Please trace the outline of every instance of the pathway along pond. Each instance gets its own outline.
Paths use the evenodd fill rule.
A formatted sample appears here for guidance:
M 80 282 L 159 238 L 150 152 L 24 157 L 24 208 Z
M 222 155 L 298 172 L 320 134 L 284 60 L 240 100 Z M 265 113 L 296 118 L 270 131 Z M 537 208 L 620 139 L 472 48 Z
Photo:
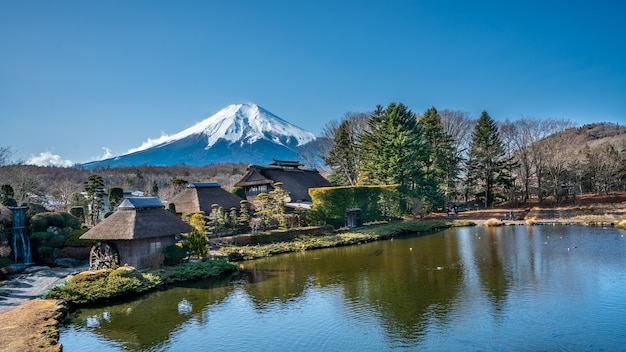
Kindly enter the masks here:
M 92 309 L 82 309 L 68 316 L 60 338 L 64 351 L 242 351 L 325 351 L 433 350 L 535 351 L 539 350 L 610 351 L 625 350 L 626 339 L 626 231 L 589 227 L 547 226 L 496 228 L 479 227 L 452 229 L 428 235 L 406 237 L 360 245 L 289 254 L 243 263 L 241 273 L 225 278 L 194 283 L 149 295 L 132 302 Z

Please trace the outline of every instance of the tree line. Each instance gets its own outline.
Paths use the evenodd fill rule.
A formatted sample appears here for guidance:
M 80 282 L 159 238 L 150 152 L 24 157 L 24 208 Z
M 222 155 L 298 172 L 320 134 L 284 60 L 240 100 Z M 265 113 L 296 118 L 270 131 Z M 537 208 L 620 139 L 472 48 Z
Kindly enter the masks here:
M 626 128 L 612 124 L 596 124 L 575 128 L 569 120 L 525 118 L 498 123 L 485 110 L 476 121 L 463 112 L 431 108 L 418 115 L 401 103 L 391 103 L 387 107 L 377 106 L 373 112 L 348 112 L 342 119 L 329 122 L 323 129 L 322 158 L 331 169 L 329 180 L 336 185 L 384 185 L 397 184 L 404 193 L 413 200 L 412 207 L 419 206 L 427 210 L 442 209 L 453 204 L 472 204 L 488 207 L 503 201 L 524 202 L 532 198 L 542 200 L 552 196 L 558 201 L 569 199 L 576 200 L 576 195 L 581 193 L 626 191 Z M 572 135 L 583 135 L 578 143 L 572 145 Z M 585 136 L 586 129 L 595 131 L 595 136 Z

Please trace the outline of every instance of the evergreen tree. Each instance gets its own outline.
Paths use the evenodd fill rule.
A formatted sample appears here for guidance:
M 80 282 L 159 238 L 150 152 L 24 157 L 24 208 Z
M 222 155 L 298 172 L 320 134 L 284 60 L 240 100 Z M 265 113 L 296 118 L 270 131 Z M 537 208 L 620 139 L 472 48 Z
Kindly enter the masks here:
M 358 164 L 359 156 L 357 148 L 357 137 L 352 126 L 355 123 L 348 119 L 344 119 L 340 124 L 333 132 L 333 147 L 323 158 L 324 162 L 333 169 L 331 178 L 335 184 L 348 185 L 355 185 L 358 177 Z
M 365 132 L 359 141 L 359 147 L 362 154 L 360 168 L 361 174 L 367 174 L 369 181 L 378 184 L 399 184 L 408 194 L 422 198 L 426 196 L 424 186 L 426 178 L 426 167 L 428 156 L 423 137 L 423 129 L 418 125 L 414 114 L 402 103 L 392 103 L 385 109 L 379 105 L 372 115 L 369 121 L 369 131 Z
M 469 159 L 467 167 L 467 175 L 469 184 L 475 185 L 479 190 L 478 194 L 482 196 L 484 200 L 484 206 L 488 207 L 492 205 L 495 199 L 495 192 L 499 190 L 503 191 L 512 186 L 513 180 L 511 173 L 512 169 L 516 166 L 512 158 L 505 155 L 505 150 L 500 138 L 499 131 L 495 121 L 489 115 L 486 111 L 483 111 L 475 127 L 472 137 L 470 148 Z
M 437 200 L 441 205 L 450 198 L 455 186 L 460 170 L 459 168 L 460 158 L 456 155 L 454 147 L 454 141 L 450 135 L 444 131 L 441 119 L 436 109 L 434 107 L 427 110 L 422 117 L 418 120 L 418 124 L 424 129 L 424 136 L 427 146 L 429 159 L 427 165 L 428 172 L 427 177 L 430 182 L 426 183 L 433 188 L 428 192 L 433 200 Z
M 103 208 L 104 204 L 103 198 L 105 193 L 104 186 L 104 181 L 102 177 L 96 174 L 93 174 L 88 177 L 87 181 L 84 182 L 83 191 L 87 192 L 87 198 L 90 209 L 90 217 L 92 225 L 96 225 L 98 221 L 100 212 Z
M 205 228 L 205 223 L 203 215 L 200 213 L 196 213 L 191 216 L 190 221 L 190 225 L 195 228 L 190 234 L 184 246 L 190 255 L 194 255 L 202 258 L 208 253 L 207 240 Z

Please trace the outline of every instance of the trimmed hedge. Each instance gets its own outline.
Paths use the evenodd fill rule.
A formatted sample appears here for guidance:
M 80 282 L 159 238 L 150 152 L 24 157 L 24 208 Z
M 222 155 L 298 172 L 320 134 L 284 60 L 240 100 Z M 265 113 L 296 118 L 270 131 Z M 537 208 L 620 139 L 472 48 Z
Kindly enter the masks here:
M 345 226 L 346 209 L 361 208 L 361 220 L 364 222 L 376 221 L 391 218 L 400 218 L 403 214 L 403 204 L 406 204 L 406 197 L 399 190 L 399 185 L 382 185 L 378 186 L 350 186 L 315 188 L 309 189 L 309 195 L 311 196 L 313 205 L 308 215 L 313 222 L 325 222 L 337 228 Z
M 70 227 L 76 229 L 80 228 L 81 226 L 80 220 L 66 212 L 45 212 L 43 213 L 39 213 L 31 217 L 30 222 L 30 226 L 33 232 L 45 232 L 50 226 L 54 226 L 59 228 L 63 228 Z

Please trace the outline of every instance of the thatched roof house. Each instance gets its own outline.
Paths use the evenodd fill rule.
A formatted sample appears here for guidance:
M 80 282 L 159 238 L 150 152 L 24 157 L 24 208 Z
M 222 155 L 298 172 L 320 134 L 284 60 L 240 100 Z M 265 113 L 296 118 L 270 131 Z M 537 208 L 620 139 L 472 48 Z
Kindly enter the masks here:
M 289 194 L 290 200 L 287 202 L 308 202 L 312 201 L 307 191 L 311 188 L 327 187 L 331 186 L 330 182 L 323 177 L 316 169 L 305 169 L 301 168 L 302 164 L 297 161 L 283 161 L 274 159 L 274 162 L 266 166 L 251 165 L 247 168 L 247 172 L 240 181 L 235 184 L 236 187 L 241 187 L 245 190 L 247 197 L 255 197 L 260 193 L 266 193 L 272 191 L 274 183 L 281 182 L 284 188 Z
M 217 204 L 227 211 L 232 208 L 239 209 L 241 198 L 227 191 L 220 187 L 219 183 L 211 182 L 195 182 L 188 185 L 186 189 L 173 197 L 168 203 L 175 204 L 176 214 L 204 212 L 206 214 L 210 214 L 212 209 L 212 204 Z
M 166 247 L 176 242 L 175 236 L 182 233 L 192 232 L 192 227 L 181 220 L 175 215 L 165 210 L 163 203 L 156 197 L 125 198 L 116 211 L 80 237 L 82 239 L 97 240 L 108 244 L 118 252 L 120 265 L 128 264 L 137 268 L 143 268 L 147 266 L 143 261 L 145 256 L 152 253 L 159 253 Z

